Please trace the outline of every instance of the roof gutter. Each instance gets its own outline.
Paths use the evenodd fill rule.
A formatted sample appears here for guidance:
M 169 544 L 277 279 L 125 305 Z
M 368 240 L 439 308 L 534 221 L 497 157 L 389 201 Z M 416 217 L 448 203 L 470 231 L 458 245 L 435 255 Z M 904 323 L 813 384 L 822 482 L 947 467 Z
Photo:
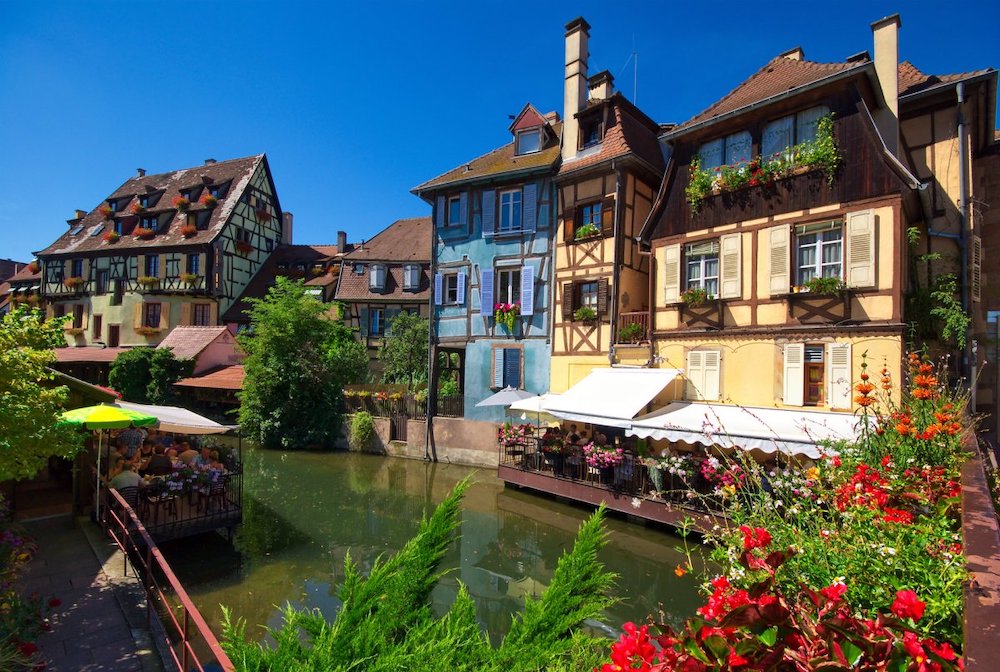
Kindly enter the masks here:
M 756 102 L 731 111 L 688 126 L 683 125 L 675 130 L 668 131 L 659 136 L 661 140 L 669 141 L 688 134 L 694 131 L 699 130 L 763 107 L 815 89 L 840 80 L 852 77 L 866 70 L 874 70 L 874 64 L 869 61 L 856 66 L 830 75 L 805 85 L 776 94 Z
M 472 177 L 465 179 L 459 179 L 441 183 L 426 188 L 421 184 L 409 191 L 428 202 L 432 202 L 430 198 L 423 196 L 437 191 L 462 186 L 473 186 L 477 184 L 487 184 L 501 180 L 520 178 L 536 174 L 542 174 L 550 172 L 555 167 L 555 162 L 552 164 L 504 172 Z

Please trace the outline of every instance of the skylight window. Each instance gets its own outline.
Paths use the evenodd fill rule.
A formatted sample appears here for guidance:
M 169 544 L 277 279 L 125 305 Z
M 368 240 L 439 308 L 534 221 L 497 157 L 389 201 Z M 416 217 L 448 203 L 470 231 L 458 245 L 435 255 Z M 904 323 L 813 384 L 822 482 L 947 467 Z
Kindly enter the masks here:
M 100 234 L 104 231 L 105 225 L 102 223 L 94 227 L 90 234 L 93 238 Z
M 73 228 L 70 232 L 70 236 L 75 236 L 79 234 L 85 226 L 81 225 L 77 225 L 77 226 Z

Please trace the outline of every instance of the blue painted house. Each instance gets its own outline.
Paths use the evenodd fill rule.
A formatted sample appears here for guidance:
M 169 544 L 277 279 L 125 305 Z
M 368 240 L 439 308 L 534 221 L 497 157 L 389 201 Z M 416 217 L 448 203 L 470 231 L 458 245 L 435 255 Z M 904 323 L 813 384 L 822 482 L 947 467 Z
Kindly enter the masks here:
M 551 290 L 556 209 L 554 178 L 559 165 L 561 124 L 557 113 L 541 114 L 528 103 L 510 126 L 511 142 L 416 187 L 413 192 L 432 205 L 434 229 L 432 249 L 433 291 L 431 327 L 435 367 L 433 380 L 454 380 L 464 398 L 464 418 L 495 422 L 503 417 L 503 407 L 476 408 L 477 403 L 507 385 L 539 394 L 548 391 L 551 342 Z M 508 304 L 516 314 L 512 328 L 496 319 L 496 304 Z

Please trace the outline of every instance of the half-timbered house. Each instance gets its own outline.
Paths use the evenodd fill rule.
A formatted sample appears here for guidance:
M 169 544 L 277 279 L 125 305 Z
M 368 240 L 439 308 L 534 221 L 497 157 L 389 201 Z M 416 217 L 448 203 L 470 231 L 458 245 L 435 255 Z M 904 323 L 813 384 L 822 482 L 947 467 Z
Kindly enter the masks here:
M 550 354 L 550 296 L 555 208 L 554 176 L 560 157 L 559 142 L 561 126 L 557 113 L 543 114 L 527 103 L 510 125 L 511 142 L 416 187 L 413 191 L 433 206 L 432 262 L 434 271 L 432 334 L 435 351 L 434 381 L 451 375 L 464 395 L 464 418 L 486 421 L 502 418 L 503 408 L 475 406 L 499 389 L 510 386 L 541 394 L 547 391 Z
M 385 338 L 391 335 L 392 320 L 403 311 L 427 317 L 431 287 L 430 268 L 430 250 L 432 231 L 431 219 L 427 217 L 398 220 L 369 240 L 358 245 L 341 259 L 334 298 L 341 305 L 342 317 L 356 332 L 368 350 L 371 370 L 377 372 L 382 368 L 377 354 Z
M 563 392 L 582 380 L 593 369 L 619 364 L 634 365 L 648 364 L 651 357 L 649 342 L 649 257 L 641 252 L 636 238 L 651 209 L 663 172 L 663 157 L 656 137 L 660 127 L 620 93 L 613 91 L 613 78 L 607 70 L 587 79 L 589 25 L 581 17 L 566 25 L 565 107 L 561 165 L 556 179 L 559 215 L 555 240 L 555 303 L 550 386 L 553 392 Z
M 66 232 L 38 254 L 41 266 L 41 294 L 50 315 L 72 317 L 65 325 L 69 345 L 139 346 L 156 344 L 176 325 L 206 326 L 219 324 L 219 318 L 239 296 L 277 245 L 290 237 L 290 228 L 284 220 L 266 157 L 262 155 L 219 162 L 208 160 L 202 166 L 147 176 L 142 168 L 91 211 L 77 211 Z
M 811 62 L 799 47 L 779 55 L 707 110 L 661 135 L 670 153 L 658 201 L 641 237 L 651 241 L 655 268 L 653 325 L 658 365 L 685 371 L 685 400 L 767 409 L 794 409 L 800 418 L 805 410 L 851 412 L 855 406 L 853 386 L 865 356 L 874 376 L 884 366 L 897 382 L 908 333 L 906 300 L 918 273 L 908 249 L 939 249 L 944 238 L 965 236 L 956 217 L 949 232 L 941 236 L 945 212 L 955 202 L 935 183 L 958 181 L 946 164 L 956 163 L 954 110 L 931 117 L 944 127 L 934 136 L 930 117 L 915 121 L 907 65 L 898 65 L 898 15 L 874 23 L 874 60 L 865 52 L 838 63 Z

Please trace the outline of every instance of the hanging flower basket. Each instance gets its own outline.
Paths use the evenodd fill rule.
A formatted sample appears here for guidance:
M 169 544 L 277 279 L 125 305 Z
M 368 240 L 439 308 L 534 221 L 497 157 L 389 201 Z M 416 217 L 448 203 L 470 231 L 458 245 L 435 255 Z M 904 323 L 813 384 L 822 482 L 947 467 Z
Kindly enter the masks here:
M 190 238 L 197 234 L 198 232 L 196 225 L 190 224 L 185 224 L 180 227 L 179 231 L 184 238 Z
M 139 335 L 147 337 L 152 337 L 158 335 L 161 331 L 161 329 L 157 327 L 143 326 L 135 328 L 135 332 Z
M 146 210 L 146 207 L 141 204 L 140 202 L 136 201 L 130 205 L 129 210 L 130 213 L 137 215 L 143 214 Z
M 519 303 L 499 303 L 495 304 L 495 310 L 494 314 L 495 320 L 498 325 L 503 325 L 509 332 L 513 332 L 520 309 Z
M 71 327 L 64 330 L 66 334 L 72 336 L 76 337 L 84 335 L 84 329 L 79 327 Z
M 110 231 L 104 234 L 103 239 L 106 243 L 111 244 L 117 243 L 120 239 L 120 235 L 115 231 Z
M 203 276 L 196 274 L 186 273 L 180 274 L 180 279 L 185 286 L 190 287 L 195 287 L 201 284 Z
M 69 277 L 65 279 L 64 284 L 67 288 L 72 290 L 76 290 L 82 287 L 84 283 L 84 278 L 79 276 L 75 276 L 73 277 Z
M 40 270 L 40 264 L 37 260 L 33 260 L 33 261 L 29 263 L 28 268 L 31 273 L 38 273 Z
M 133 232 L 133 236 L 140 239 L 145 240 L 151 240 L 155 236 L 155 232 L 153 229 L 142 227 L 136 227 Z
M 199 202 L 200 203 L 207 208 L 213 208 L 217 205 L 218 201 L 217 197 L 213 195 L 210 192 L 206 192 L 200 197 Z
M 268 209 L 263 207 L 258 207 L 255 211 L 257 218 L 260 222 L 265 223 L 270 222 L 272 218 L 270 211 Z
M 238 241 L 235 246 L 238 253 L 242 255 L 247 255 L 253 252 L 254 248 L 251 244 L 245 241 Z
M 171 202 L 173 207 L 177 209 L 178 211 L 183 212 L 187 211 L 191 203 L 189 199 L 183 196 L 175 196 Z
M 98 213 L 106 220 L 110 220 L 114 218 L 115 211 L 108 205 L 105 205 L 98 208 Z
M 597 313 L 592 307 L 586 306 L 582 306 L 573 312 L 573 320 L 580 322 L 594 322 L 597 318 Z
M 146 276 L 139 276 L 136 281 L 143 287 L 147 289 L 151 289 L 159 287 L 160 283 L 160 279 L 158 277 Z

